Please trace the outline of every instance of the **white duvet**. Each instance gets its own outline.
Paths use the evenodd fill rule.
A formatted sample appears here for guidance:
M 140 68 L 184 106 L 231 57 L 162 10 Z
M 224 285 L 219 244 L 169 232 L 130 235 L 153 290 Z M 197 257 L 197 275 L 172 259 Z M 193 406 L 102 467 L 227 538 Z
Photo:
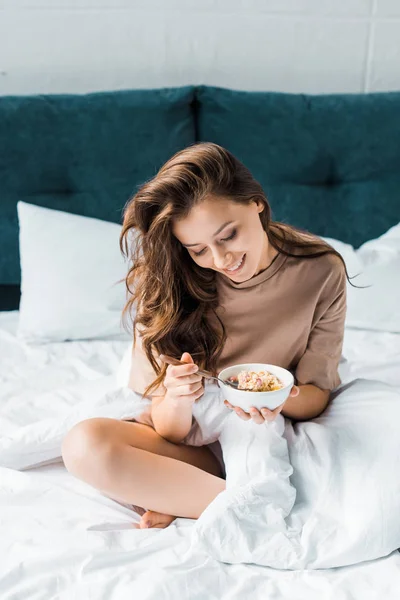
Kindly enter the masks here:
M 337 598 L 339 589 L 343 598 L 395 598 L 400 584 L 400 520 L 397 515 L 400 495 L 400 394 L 400 335 L 346 331 L 344 352 L 349 362 L 342 369 L 344 384 L 324 415 L 310 422 L 294 424 L 283 419 L 270 426 L 241 421 L 218 402 L 220 389 L 207 384 L 203 400 L 196 405 L 196 423 L 186 441 L 197 444 L 220 438 L 227 472 L 227 490 L 215 499 L 197 521 L 178 519 L 166 530 L 143 531 L 134 528 L 138 518 L 131 508 L 106 497 L 67 473 L 60 459 L 61 438 L 74 423 L 91 416 L 132 417 L 140 413 L 147 402 L 120 384 L 115 375 L 128 343 L 119 341 L 53 344 L 45 348 L 29 348 L 16 341 L 14 330 L 16 313 L 4 313 L 0 322 L 1 381 L 0 498 L 0 584 L 1 598 L 127 598 L 218 598 L 277 597 Z M 297 571 L 304 568 L 321 570 Z

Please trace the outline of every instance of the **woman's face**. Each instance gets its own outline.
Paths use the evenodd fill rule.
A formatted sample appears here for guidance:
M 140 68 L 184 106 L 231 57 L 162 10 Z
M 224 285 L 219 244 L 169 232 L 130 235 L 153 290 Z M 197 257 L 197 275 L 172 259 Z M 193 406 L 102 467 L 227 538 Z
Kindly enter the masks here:
M 264 209 L 264 204 L 258 200 L 254 200 L 248 205 L 239 204 L 224 198 L 214 198 L 206 200 L 194 207 L 186 218 L 175 222 L 173 226 L 173 233 L 180 243 L 186 247 L 193 260 L 201 267 L 221 272 L 236 282 L 243 282 L 253 277 L 268 266 L 276 253 L 275 249 L 269 245 L 267 236 L 260 221 L 259 214 Z

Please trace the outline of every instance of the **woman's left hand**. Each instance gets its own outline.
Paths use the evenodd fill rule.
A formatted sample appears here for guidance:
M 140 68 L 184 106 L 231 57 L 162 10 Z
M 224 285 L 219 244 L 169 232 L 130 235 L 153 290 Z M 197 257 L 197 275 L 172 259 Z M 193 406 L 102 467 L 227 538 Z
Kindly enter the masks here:
M 277 415 L 281 412 L 286 402 L 286 401 L 282 404 L 273 410 L 269 410 L 268 408 L 261 408 L 260 411 L 254 407 L 250 407 L 250 413 L 245 412 L 245 411 L 238 407 L 235 407 L 226 400 L 225 399 L 224 403 L 228 408 L 235 411 L 238 416 L 244 420 L 252 419 L 255 423 L 260 424 L 264 423 L 265 421 L 270 422 L 276 419 Z M 289 397 L 295 397 L 301 392 L 298 386 L 294 385 L 291 390 Z

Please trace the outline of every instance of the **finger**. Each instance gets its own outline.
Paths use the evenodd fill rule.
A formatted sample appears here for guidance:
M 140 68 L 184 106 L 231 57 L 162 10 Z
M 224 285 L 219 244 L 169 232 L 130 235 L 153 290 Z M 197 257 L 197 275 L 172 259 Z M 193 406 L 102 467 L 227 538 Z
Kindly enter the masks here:
M 185 377 L 171 378 L 171 380 L 175 379 L 176 385 L 181 386 L 186 385 L 197 384 L 202 383 L 203 377 L 200 375 L 196 374 L 192 374 Z
M 190 377 L 182 377 L 177 378 L 171 377 L 166 376 L 164 380 L 164 386 L 169 389 L 173 389 L 175 390 L 184 386 L 188 389 L 190 385 L 202 385 L 202 378 L 199 377 L 195 379 L 191 379 Z
M 265 421 L 270 422 L 274 420 L 275 420 L 276 416 L 273 411 L 270 411 L 270 410 L 266 408 L 262 408 L 261 411 L 261 413 Z
M 285 405 L 285 401 L 284 403 L 279 406 L 278 406 L 271 411 L 271 412 L 274 416 L 274 419 L 280 413 Z
M 264 418 L 260 412 L 260 411 L 253 407 L 251 407 L 250 410 L 250 414 L 252 419 L 255 423 L 260 424 L 264 423 Z
M 227 408 L 231 409 L 235 408 L 226 400 L 224 400 L 224 403 Z
M 193 363 L 189 363 L 186 365 L 168 365 L 166 372 L 170 377 L 176 378 L 181 377 L 186 377 L 198 371 L 198 366 Z
M 204 391 L 205 391 L 203 386 L 201 386 L 201 387 L 197 393 L 196 394 L 196 401 L 197 401 L 204 395 Z
M 192 357 L 189 352 L 184 352 L 182 355 L 180 360 L 187 363 L 194 363 L 194 361 Z
M 201 383 L 200 385 L 196 384 L 192 384 L 190 385 L 178 386 L 174 388 L 174 391 L 177 396 L 187 396 L 203 394 L 204 392 L 204 388 Z
M 244 420 L 248 421 L 249 420 L 251 419 L 251 416 L 240 408 L 239 407 L 235 407 L 234 409 L 237 415 Z
M 294 385 L 291 390 L 290 395 L 291 397 L 295 397 L 299 395 L 300 391 L 300 388 L 296 385 Z

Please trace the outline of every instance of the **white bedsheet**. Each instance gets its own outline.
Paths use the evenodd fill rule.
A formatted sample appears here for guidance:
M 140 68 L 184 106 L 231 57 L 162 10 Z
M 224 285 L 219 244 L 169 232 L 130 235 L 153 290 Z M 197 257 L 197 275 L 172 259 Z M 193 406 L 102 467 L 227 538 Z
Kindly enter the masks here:
M 70 475 L 61 462 L 24 471 L 0 467 L 0 598 L 5 600 L 91 598 L 124 599 L 128 597 L 163 599 L 260 598 L 355 599 L 398 598 L 400 586 L 400 554 L 396 551 L 387 557 L 353 566 L 315 571 L 281 571 L 253 565 L 230 565 L 221 563 L 203 554 L 188 553 L 194 520 L 177 519 L 168 529 L 145 531 L 136 529 L 138 515 L 128 507 L 110 499 Z M 12 435 L 22 427 L 58 415 L 74 406 L 96 389 L 96 381 L 115 386 L 114 374 L 129 343 L 121 340 L 59 343 L 46 346 L 29 347 L 15 338 L 18 312 L 0 313 L 0 425 L 3 436 Z M 346 331 L 344 353 L 350 361 L 351 379 L 369 369 L 372 380 L 383 373 L 387 382 L 395 386 L 400 385 L 400 335 L 374 332 Z

